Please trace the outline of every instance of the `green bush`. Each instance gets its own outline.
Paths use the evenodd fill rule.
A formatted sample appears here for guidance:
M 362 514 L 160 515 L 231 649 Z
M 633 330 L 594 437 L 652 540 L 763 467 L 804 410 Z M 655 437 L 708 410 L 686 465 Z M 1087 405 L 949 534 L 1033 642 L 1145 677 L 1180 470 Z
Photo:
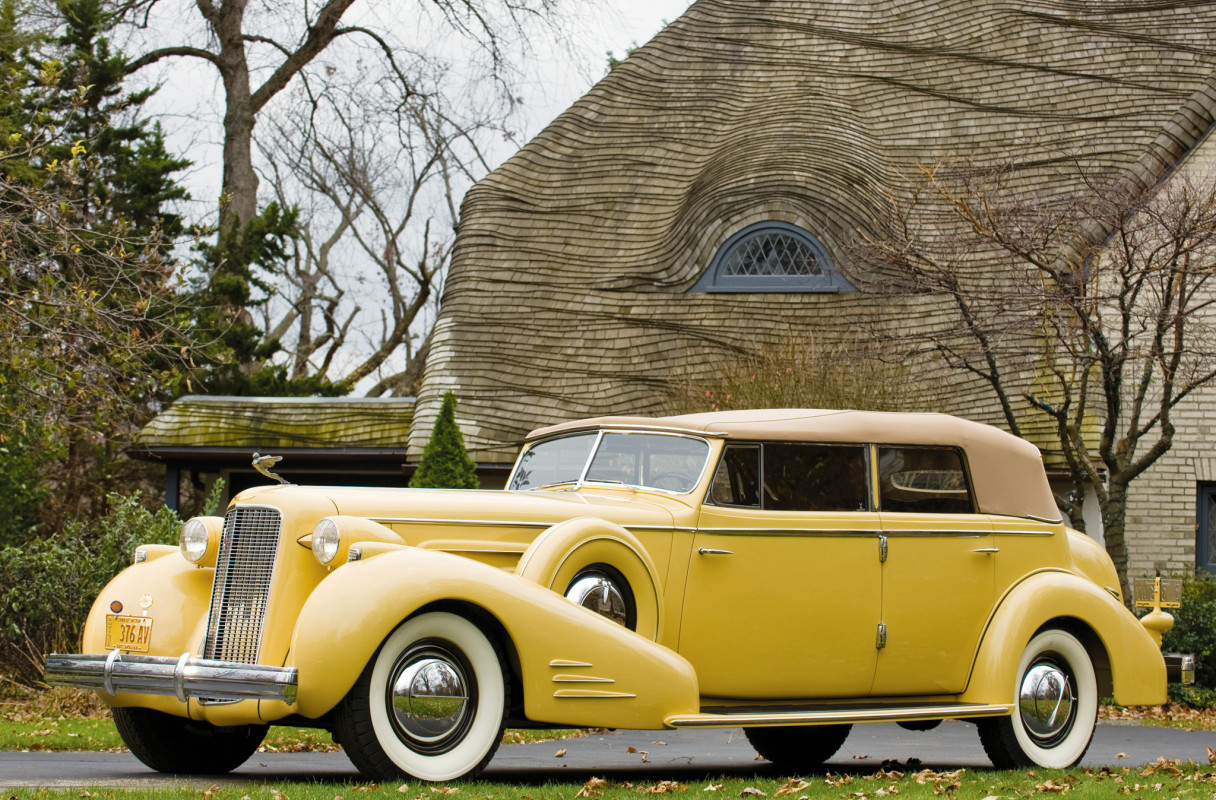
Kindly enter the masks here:
M 0 519 L 0 547 L 20 544 L 36 536 L 45 522 L 45 510 L 54 504 L 51 482 L 47 480 L 47 462 L 62 456 L 49 435 L 32 425 L 5 431 L 0 427 L 0 497 L 6 498 L 6 512 Z
M 418 468 L 408 484 L 416 488 L 441 488 L 474 489 L 479 487 L 475 464 L 468 456 L 460 429 L 455 419 L 456 397 L 452 392 L 447 392 Z
M 143 544 L 174 544 L 178 541 L 181 520 L 175 512 L 164 507 L 154 512 L 142 505 L 139 493 L 129 496 L 109 495 L 107 516 L 93 524 L 74 523 L 55 535 L 0 549 L 0 674 L 19 684 L 32 686 L 41 681 L 44 656 L 50 652 L 76 652 L 89 609 L 108 581 L 131 563 L 136 546 Z M 208 500 L 208 507 L 216 508 L 223 488 L 216 486 Z
M 1216 708 L 1216 690 L 1202 687 L 1195 685 L 1186 686 L 1176 683 L 1171 683 L 1168 688 L 1169 699 L 1172 703 L 1199 710 Z
M 1175 619 L 1175 627 L 1163 637 L 1163 650 L 1167 652 L 1193 653 L 1196 657 L 1196 674 L 1195 687 L 1216 691 L 1216 578 L 1205 572 L 1184 576 L 1181 608 L 1170 610 Z

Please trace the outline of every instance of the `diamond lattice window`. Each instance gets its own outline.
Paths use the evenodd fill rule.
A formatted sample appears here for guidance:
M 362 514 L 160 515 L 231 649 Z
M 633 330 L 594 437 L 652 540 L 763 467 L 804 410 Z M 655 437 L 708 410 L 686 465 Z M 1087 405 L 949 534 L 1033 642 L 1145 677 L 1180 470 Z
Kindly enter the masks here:
M 850 291 L 854 289 L 835 268 L 824 246 L 814 237 L 802 229 L 784 223 L 771 222 L 750 226 L 735 234 L 722 246 L 709 267 L 691 290 L 695 292 L 827 292 Z
M 727 257 L 721 274 L 725 276 L 797 276 L 822 275 L 822 269 L 814 252 L 802 242 L 784 233 L 765 234 L 747 239 L 734 248 Z

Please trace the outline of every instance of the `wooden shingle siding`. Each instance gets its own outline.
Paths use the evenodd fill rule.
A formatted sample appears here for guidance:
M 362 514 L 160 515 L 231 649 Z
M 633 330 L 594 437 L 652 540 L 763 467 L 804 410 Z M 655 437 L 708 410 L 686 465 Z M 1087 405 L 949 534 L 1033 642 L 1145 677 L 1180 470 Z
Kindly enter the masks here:
M 1080 180 L 1066 162 L 1074 158 L 1094 175 L 1151 183 L 1194 147 L 1216 120 L 1216 6 L 1201 2 L 922 0 L 701 0 L 607 76 L 530 143 L 468 193 L 409 447 L 420 453 L 445 390 L 459 396 L 458 419 L 476 461 L 509 461 L 530 429 L 575 417 L 654 412 L 666 380 L 711 372 L 721 355 L 793 335 L 826 338 L 870 330 L 892 336 L 948 323 L 953 315 L 930 298 L 894 302 L 864 291 L 883 276 L 865 274 L 846 258 L 854 232 L 880 230 L 888 200 L 921 165 L 963 156 L 987 164 L 1027 158 L 1029 165 L 1010 176 L 1013 186 L 1051 196 L 1076 191 Z M 863 291 L 840 294 L 687 294 L 727 238 L 748 225 L 770 219 L 796 225 L 819 237 L 844 275 Z M 936 409 L 997 422 L 996 407 L 983 388 L 934 364 L 926 353 L 916 373 L 933 386 Z M 992 268 L 994 255 L 975 253 L 975 269 Z
M 136 442 L 146 448 L 172 448 L 222 446 L 229 448 L 382 448 L 403 449 L 408 436 L 413 413 L 413 402 L 408 397 L 385 400 L 364 398 L 316 399 L 187 396 L 177 400 L 143 428 Z

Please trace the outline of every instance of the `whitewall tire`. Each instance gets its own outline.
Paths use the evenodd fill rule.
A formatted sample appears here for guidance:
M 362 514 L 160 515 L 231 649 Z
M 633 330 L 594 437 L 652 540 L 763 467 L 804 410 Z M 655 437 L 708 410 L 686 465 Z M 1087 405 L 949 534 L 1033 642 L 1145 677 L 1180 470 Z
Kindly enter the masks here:
M 444 781 L 477 775 L 487 764 L 501 740 L 507 701 L 503 664 L 496 646 L 470 619 L 447 612 L 430 612 L 408 619 L 389 636 L 335 712 L 335 735 L 357 768 L 370 777 L 383 780 L 407 777 L 427 781 Z
M 1087 751 L 1093 735 L 1098 707 L 1097 682 L 1091 659 L 1083 644 L 1069 632 L 1058 629 L 1049 629 L 1036 634 L 1027 645 L 1019 663 L 1014 686 L 1014 712 L 1011 716 L 979 720 L 981 741 L 993 764 L 999 768 L 1040 767 L 1062 769 L 1075 765 Z

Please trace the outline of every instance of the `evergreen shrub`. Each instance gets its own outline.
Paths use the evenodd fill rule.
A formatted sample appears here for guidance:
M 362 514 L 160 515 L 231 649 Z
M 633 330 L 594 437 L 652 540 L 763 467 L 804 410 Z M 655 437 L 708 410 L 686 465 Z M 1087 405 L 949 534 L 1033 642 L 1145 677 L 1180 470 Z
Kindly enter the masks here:
M 431 436 L 426 446 L 418 468 L 408 484 L 415 488 L 453 488 L 474 489 L 479 487 L 475 464 L 468 455 L 460 429 L 455 419 L 456 397 L 451 391 L 446 393 Z

